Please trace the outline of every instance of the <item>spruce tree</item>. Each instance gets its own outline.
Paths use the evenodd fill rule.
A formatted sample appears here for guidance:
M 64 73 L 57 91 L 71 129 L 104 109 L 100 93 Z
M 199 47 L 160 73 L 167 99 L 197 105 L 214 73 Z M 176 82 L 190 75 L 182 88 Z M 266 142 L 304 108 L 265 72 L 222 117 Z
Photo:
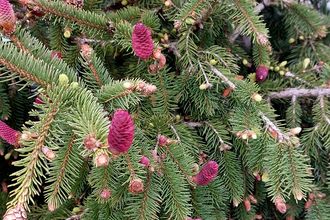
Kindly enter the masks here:
M 328 34 L 330 2 L 323 0 L 304 1 L 290 0 L 36 0 L 0 1 L 0 154 L 1 174 L 0 213 L 4 220 L 52 220 L 56 219 L 79 220 L 142 220 L 171 219 L 175 220 L 260 219 L 330 219 L 330 99 L 330 39 Z

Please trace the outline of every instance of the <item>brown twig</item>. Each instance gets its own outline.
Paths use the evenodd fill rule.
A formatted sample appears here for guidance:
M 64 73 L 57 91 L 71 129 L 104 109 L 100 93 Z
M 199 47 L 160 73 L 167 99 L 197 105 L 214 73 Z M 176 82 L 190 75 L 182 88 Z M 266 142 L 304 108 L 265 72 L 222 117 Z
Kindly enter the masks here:
M 277 138 L 279 141 L 280 142 L 286 141 L 290 140 L 290 137 L 282 132 L 266 115 L 264 113 L 260 112 L 259 113 L 259 114 L 264 122 L 266 126 L 266 128 L 270 128 L 277 133 Z
M 228 78 L 217 69 L 211 65 L 209 64 L 208 64 L 212 72 L 216 75 L 223 81 L 227 84 L 228 84 L 230 88 L 234 89 L 236 88 L 235 84 L 231 82 Z
M 290 98 L 294 96 L 297 98 L 298 97 L 311 97 L 326 96 L 330 96 L 330 88 L 323 88 L 305 89 L 293 88 L 289 88 L 279 92 L 273 92 L 269 93 L 268 97 L 271 99 L 277 99 Z

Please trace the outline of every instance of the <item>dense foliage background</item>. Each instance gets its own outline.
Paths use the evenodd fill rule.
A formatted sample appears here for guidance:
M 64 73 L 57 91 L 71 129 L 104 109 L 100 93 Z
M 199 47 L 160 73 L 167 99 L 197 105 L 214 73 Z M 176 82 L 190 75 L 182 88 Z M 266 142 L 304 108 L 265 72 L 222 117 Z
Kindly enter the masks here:
M 330 219 L 330 175 L 329 171 L 330 139 L 330 53 L 328 30 L 330 26 L 330 3 L 325 0 L 306 1 L 288 0 L 100 0 L 26 0 L 15 1 L 0 0 L 0 138 L 0 163 L 1 171 L 0 214 L 5 220 L 18 219 L 176 219 L 180 220 L 247 219 Z

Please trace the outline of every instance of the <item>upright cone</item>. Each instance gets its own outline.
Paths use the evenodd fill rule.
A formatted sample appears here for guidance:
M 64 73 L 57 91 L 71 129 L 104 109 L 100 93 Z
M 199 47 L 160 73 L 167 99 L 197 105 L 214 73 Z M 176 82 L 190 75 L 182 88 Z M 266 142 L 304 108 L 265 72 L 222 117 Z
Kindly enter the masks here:
M 2 121 L 0 121 L 0 137 L 8 143 L 17 147 L 20 136 L 20 133 L 17 131 L 13 129 L 6 124 Z
M 0 0 L 0 27 L 4 33 L 5 34 L 10 34 L 15 31 L 16 23 L 16 17 L 13 10 L 12 6 L 9 2 L 8 0 Z
M 201 170 L 197 175 L 193 177 L 193 181 L 198 185 L 206 185 L 213 181 L 214 179 L 217 175 L 219 166 L 218 166 L 217 162 L 213 161 L 210 161 L 206 163 Z
M 142 59 L 145 60 L 151 57 L 153 53 L 154 44 L 152 39 L 151 32 L 148 28 L 141 23 L 137 23 L 134 27 L 132 35 L 132 46 L 134 51 L 136 55 L 137 56 Z
M 123 110 L 117 110 L 114 114 L 112 120 L 109 133 L 108 135 L 108 139 L 109 151 L 110 151 L 114 154 L 126 153 L 128 151 L 132 144 L 134 136 L 134 124 L 132 119 L 130 115 L 127 111 Z

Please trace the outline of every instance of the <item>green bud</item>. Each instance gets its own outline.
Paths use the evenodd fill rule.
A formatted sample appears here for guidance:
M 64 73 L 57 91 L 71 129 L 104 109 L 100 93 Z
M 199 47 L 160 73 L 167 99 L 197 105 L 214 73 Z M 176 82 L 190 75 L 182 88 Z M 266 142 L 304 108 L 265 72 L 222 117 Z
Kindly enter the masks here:
M 310 58 L 305 58 L 303 62 L 303 68 L 306 69 L 309 65 L 311 61 Z
M 211 65 L 216 65 L 218 61 L 214 59 L 211 59 L 210 62 Z
M 77 88 L 79 86 L 78 82 L 72 82 L 70 85 L 71 88 Z
M 205 83 L 204 83 L 200 85 L 199 88 L 201 90 L 205 90 L 209 88 L 209 85 Z
M 296 41 L 295 40 L 294 38 L 290 38 L 288 42 L 291 44 L 292 44 Z
M 59 77 L 59 84 L 62 85 L 68 85 L 69 81 L 69 79 L 67 75 L 65 74 L 60 74 Z
M 74 207 L 72 211 L 72 213 L 77 214 L 82 211 L 80 207 Z
M 243 65 L 247 66 L 249 63 L 247 59 L 243 59 L 242 63 L 243 61 Z
M 128 4 L 128 1 L 126 0 L 122 0 L 121 3 L 124 7 L 125 6 Z
M 285 67 L 286 66 L 288 62 L 286 61 L 282 61 L 284 62 L 281 62 L 279 66 L 281 67 Z
M 5 157 L 4 155 L 5 160 L 9 160 L 12 154 L 12 152 L 7 152 L 9 153 L 5 154 Z
M 188 17 L 185 21 L 185 23 L 189 25 L 193 25 L 195 22 L 196 21 L 192 18 Z
M 281 69 L 280 68 L 279 66 L 276 66 L 274 70 L 277 72 Z

